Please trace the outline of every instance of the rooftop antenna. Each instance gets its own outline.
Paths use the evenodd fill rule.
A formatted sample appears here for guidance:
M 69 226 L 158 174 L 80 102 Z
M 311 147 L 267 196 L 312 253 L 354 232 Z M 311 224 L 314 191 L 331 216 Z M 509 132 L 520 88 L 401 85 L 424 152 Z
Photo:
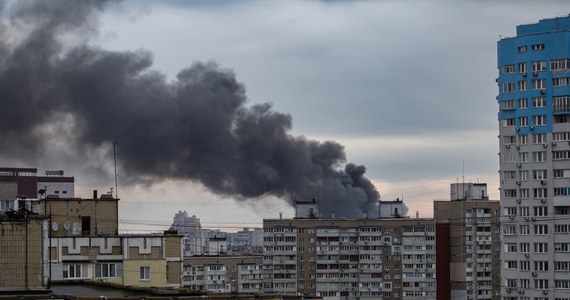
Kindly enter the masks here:
M 115 185 L 115 198 L 119 199 L 118 192 L 118 183 L 117 164 L 117 156 L 116 147 L 117 141 L 113 142 L 113 153 L 114 167 Z M 112 189 L 111 192 L 112 194 Z

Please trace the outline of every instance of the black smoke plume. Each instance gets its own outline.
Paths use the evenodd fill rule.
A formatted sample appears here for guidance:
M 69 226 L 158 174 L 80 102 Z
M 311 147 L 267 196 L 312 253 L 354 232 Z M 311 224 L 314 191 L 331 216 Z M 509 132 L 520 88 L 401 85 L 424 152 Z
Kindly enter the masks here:
M 87 164 L 109 155 L 110 145 L 117 140 L 123 183 L 156 182 L 165 179 L 180 179 L 200 182 L 214 193 L 241 199 L 249 199 L 272 195 L 288 200 L 319 197 L 321 216 L 335 215 L 348 217 L 377 216 L 379 195 L 371 182 L 364 176 L 365 167 L 346 163 L 343 146 L 333 141 L 321 142 L 290 134 L 292 119 L 290 115 L 274 111 L 270 104 L 248 105 L 244 86 L 236 80 L 234 73 L 213 63 L 196 63 L 180 71 L 175 80 L 170 80 L 160 73 L 151 69 L 154 56 L 146 51 L 117 52 L 105 50 L 91 44 L 89 39 L 97 35 L 97 14 L 110 4 L 106 1 L 39 1 L 1 2 L 0 47 L 0 137 L 2 144 L 2 161 L 29 164 L 52 159 L 59 155 L 69 158 L 69 164 Z

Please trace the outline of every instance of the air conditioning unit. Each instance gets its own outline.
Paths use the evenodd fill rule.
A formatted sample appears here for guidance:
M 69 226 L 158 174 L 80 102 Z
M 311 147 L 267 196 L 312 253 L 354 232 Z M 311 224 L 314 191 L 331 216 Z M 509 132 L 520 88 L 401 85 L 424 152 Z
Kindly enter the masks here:
M 521 199 L 516 199 L 516 203 L 520 204 L 521 203 Z
M 543 290 L 543 294 L 546 295 L 548 294 L 548 290 Z
M 543 199 L 545 198 L 541 199 L 541 203 L 546 203 L 547 201 L 547 199 Z
M 525 217 L 524 219 L 525 221 L 529 221 L 529 217 Z
M 547 148 L 548 145 L 545 143 L 543 144 L 543 148 Z
M 520 181 L 516 181 L 516 185 L 521 185 L 521 182 Z
M 525 258 L 529 258 L 530 255 L 527 253 L 525 253 Z
M 518 293 L 519 291 L 519 294 L 524 294 L 525 292 L 525 290 L 523 289 L 519 289 Z
M 535 217 L 531 217 L 531 221 L 535 221 L 537 219 Z
M 545 89 L 541 89 L 540 92 L 541 94 L 545 94 L 546 92 L 546 90 Z
M 527 73 L 525 72 L 521 74 L 523 75 L 521 76 L 526 77 L 527 75 Z
M 507 144 L 506 143 L 505 148 L 510 149 L 510 144 Z
M 534 126 L 530 126 L 529 128 L 530 130 L 534 130 Z
M 554 146 L 556 146 L 556 141 L 552 141 L 551 145 Z
M 506 291 L 506 293 L 511 293 L 511 289 L 509 288 L 507 288 Z
M 514 219 L 514 215 L 509 215 L 509 219 L 513 220 Z
M 546 185 L 546 181 L 545 180 L 541 180 L 541 182 L 540 182 L 542 185 Z
M 519 150 L 520 149 L 520 145 L 516 145 L 516 149 Z
M 517 163 L 516 166 L 517 168 L 521 168 L 522 164 L 521 163 Z
M 532 276 L 537 276 L 537 272 L 532 272 Z
M 538 74 L 537 70 L 536 72 L 535 70 L 533 73 L 533 76 L 537 76 Z

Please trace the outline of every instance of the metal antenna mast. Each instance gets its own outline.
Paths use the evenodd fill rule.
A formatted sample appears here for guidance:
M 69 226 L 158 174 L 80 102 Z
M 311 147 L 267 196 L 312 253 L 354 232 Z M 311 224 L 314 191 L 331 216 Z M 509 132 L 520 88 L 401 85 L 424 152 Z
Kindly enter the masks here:
M 117 157 L 116 146 L 117 142 L 115 141 L 113 144 L 113 151 L 114 157 L 113 155 L 114 161 L 114 166 L 115 184 L 115 197 L 118 198 L 118 183 L 117 164 Z

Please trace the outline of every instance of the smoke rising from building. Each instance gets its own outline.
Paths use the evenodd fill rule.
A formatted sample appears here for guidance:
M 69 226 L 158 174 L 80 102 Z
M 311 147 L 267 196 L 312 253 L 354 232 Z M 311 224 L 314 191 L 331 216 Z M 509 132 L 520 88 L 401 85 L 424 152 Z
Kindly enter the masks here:
M 97 35 L 97 14 L 110 3 L 103 1 L 57 1 L 19 1 L 1 6 L 0 43 L 0 138 L 5 144 L 1 156 L 2 161 L 36 163 L 59 154 L 75 158 L 77 164 L 88 163 L 102 155 L 97 149 L 109 150 L 109 146 L 117 140 L 123 184 L 156 182 L 166 178 L 191 180 L 201 183 L 214 193 L 239 199 L 249 199 L 270 195 L 291 201 L 292 196 L 320 199 L 320 214 L 352 217 L 377 216 L 379 195 L 373 185 L 365 176 L 365 167 L 346 163 L 343 146 L 333 141 L 321 142 L 289 134 L 293 121 L 290 115 L 274 111 L 269 103 L 248 105 L 244 85 L 237 81 L 234 73 L 213 63 L 196 63 L 180 71 L 174 81 L 152 69 L 153 53 L 142 50 L 124 52 L 110 51 L 92 45 L 89 39 Z M 52 153 L 52 145 L 63 142 L 66 146 L 55 148 L 61 153 Z

